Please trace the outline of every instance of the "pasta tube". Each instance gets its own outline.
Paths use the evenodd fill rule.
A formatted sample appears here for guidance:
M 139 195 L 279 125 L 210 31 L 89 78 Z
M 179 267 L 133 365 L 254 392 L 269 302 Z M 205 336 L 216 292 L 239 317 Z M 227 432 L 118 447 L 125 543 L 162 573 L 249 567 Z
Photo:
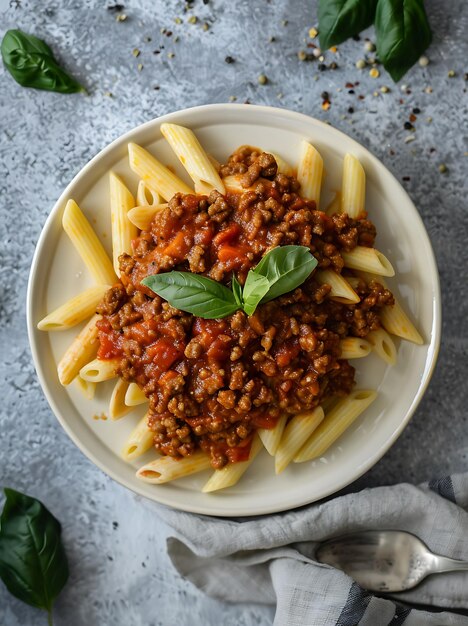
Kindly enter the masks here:
M 117 420 L 129 413 L 134 408 L 125 404 L 125 397 L 129 384 L 126 380 L 119 378 L 115 385 L 110 399 L 109 410 L 109 416 L 111 420 Z
M 191 194 L 193 190 L 148 152 L 143 148 L 134 143 L 129 143 L 128 146 L 130 167 L 145 183 L 150 190 L 161 195 L 167 201 L 171 199 L 176 193 Z
M 152 447 L 154 438 L 154 432 L 149 429 L 147 423 L 147 414 L 140 419 L 140 420 L 130 435 L 122 451 L 122 457 L 129 463 L 146 452 Z
M 395 305 L 387 305 L 383 307 L 380 313 L 380 319 L 385 329 L 390 334 L 395 335 L 419 345 L 423 344 L 424 340 L 405 312 L 394 293 Z M 375 280 L 381 284 L 384 288 L 388 288 L 387 284 L 381 276 L 374 276 L 365 272 L 359 272 L 360 277 L 367 282 Z
M 163 204 L 153 205 L 144 205 L 133 208 L 128 212 L 128 218 L 132 224 L 136 226 L 139 230 L 149 230 L 152 221 L 155 215 L 160 212 L 167 207 L 167 204 Z
M 132 240 L 137 237 L 137 229 L 133 223 L 129 221 L 128 214 L 129 210 L 135 206 L 135 201 L 131 193 L 118 176 L 111 172 L 110 175 L 110 195 L 111 217 L 113 260 L 114 269 L 117 275 L 120 276 L 119 257 L 122 253 L 132 254 Z
M 366 338 L 371 345 L 373 350 L 378 356 L 391 365 L 395 365 L 397 358 L 397 353 L 395 344 L 387 332 L 382 328 L 369 332 Z
M 57 366 L 59 382 L 65 386 L 71 383 L 74 378 L 78 375 L 82 367 L 91 359 L 96 355 L 99 346 L 98 335 L 98 330 L 96 326 L 96 322 L 101 319 L 101 315 L 94 315 L 74 340 L 61 359 Z
M 284 413 L 278 420 L 274 428 L 268 429 L 258 429 L 257 431 L 260 438 L 265 448 L 270 455 L 273 456 L 275 455 L 277 450 L 287 421 L 288 415 Z
M 346 337 L 340 341 L 341 354 L 340 359 L 350 359 L 361 358 L 367 356 L 371 352 L 372 346 L 370 342 L 365 339 L 354 337 Z
M 138 185 L 136 198 L 138 206 L 153 206 L 161 203 L 162 200 L 159 194 L 155 190 L 151 190 L 146 184 L 143 180 L 140 180 Z
M 96 382 L 102 382 L 116 377 L 117 375 L 116 371 L 119 364 L 119 358 L 105 359 L 100 359 L 96 358 L 85 365 L 80 369 L 80 375 L 85 381 Z
M 94 398 L 96 387 L 96 383 L 83 380 L 78 374 L 75 379 L 77 386 L 81 392 L 88 400 L 92 400 Z
M 114 284 L 116 277 L 112 264 L 99 239 L 86 218 L 78 206 L 73 200 L 69 200 L 65 208 L 62 219 L 62 224 L 64 229 L 67 234 L 94 278 L 98 284 Z
M 125 395 L 125 404 L 131 407 L 136 406 L 142 404 L 147 401 L 147 398 L 143 392 L 137 384 L 132 382 L 129 385 Z
M 152 484 L 163 484 L 210 468 L 210 457 L 201 450 L 189 456 L 178 460 L 168 456 L 161 457 L 141 467 L 136 473 L 137 478 Z
M 352 218 L 357 218 L 365 211 L 365 191 L 366 179 L 364 170 L 358 159 L 351 154 L 347 153 L 344 158 L 343 167 L 342 189 L 341 198 L 341 212 L 346 213 Z
M 192 130 L 179 125 L 167 123 L 161 124 L 161 132 L 170 145 L 176 155 L 194 182 L 196 193 L 203 194 L 208 194 L 214 189 L 223 194 L 225 193 L 225 187 L 217 171 Z
M 301 195 L 307 199 L 315 201 L 316 209 L 319 210 L 323 171 L 323 160 L 319 152 L 307 141 L 303 140 L 301 143 L 301 150 L 297 178 L 301 185 Z
M 320 406 L 311 411 L 308 411 L 295 415 L 286 426 L 279 446 L 275 456 L 275 471 L 277 475 L 283 471 L 291 461 L 307 440 L 310 435 L 317 429 L 324 418 L 324 411 Z
M 37 324 L 37 329 L 45 331 L 62 331 L 74 326 L 83 321 L 95 313 L 96 308 L 109 288 L 109 285 L 99 285 L 90 288 L 83 292 L 73 297 L 45 317 Z
M 278 173 L 280 173 L 290 177 L 294 175 L 294 170 L 292 166 L 288 163 L 280 156 L 276 153 L 270 152 L 274 158 L 277 164 L 277 168 Z
M 252 440 L 250 454 L 248 460 L 229 464 L 219 470 L 215 470 L 210 478 L 204 486 L 202 490 L 203 493 L 207 493 L 230 487 L 236 484 L 244 474 L 250 466 L 262 447 L 262 442 L 256 433 Z
M 293 462 L 304 462 L 319 457 L 325 453 L 328 449 L 346 430 L 365 409 L 374 401 L 377 396 L 377 392 L 370 390 L 353 390 L 350 395 L 342 399 L 332 408 L 318 428 L 313 433 L 295 456 Z
M 376 249 L 363 246 L 357 246 L 350 252 L 341 251 L 340 253 L 344 261 L 345 267 L 366 272 L 370 272 L 378 275 L 389 276 L 394 276 L 395 272 L 389 260 L 380 252 Z
M 347 280 L 341 275 L 332 270 L 326 269 L 324 270 L 317 270 L 314 276 L 320 284 L 326 284 L 330 285 L 331 289 L 329 296 L 338 301 L 346 303 L 356 303 L 360 301 L 358 294 L 353 289 Z

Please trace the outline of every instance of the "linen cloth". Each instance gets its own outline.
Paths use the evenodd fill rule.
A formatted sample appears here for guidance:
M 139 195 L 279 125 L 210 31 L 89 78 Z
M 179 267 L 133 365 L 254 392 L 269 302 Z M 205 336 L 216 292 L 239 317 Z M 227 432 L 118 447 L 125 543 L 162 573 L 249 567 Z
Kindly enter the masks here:
M 392 529 L 409 531 L 421 538 L 432 551 L 450 557 L 468 560 L 468 472 L 417 486 L 406 484 L 368 489 L 284 513 L 241 520 L 215 518 L 158 507 L 158 513 L 175 533 L 167 539 L 168 553 L 173 564 L 180 574 L 209 595 L 227 602 L 276 603 L 275 626 L 381 626 L 468 625 L 468 616 L 451 612 L 450 609 L 468 609 L 468 572 L 447 573 L 429 577 L 418 588 L 386 598 L 378 597 L 360 588 L 350 577 L 338 570 L 314 560 L 315 549 L 321 541 L 356 531 Z M 439 608 L 438 612 L 427 611 L 428 606 Z

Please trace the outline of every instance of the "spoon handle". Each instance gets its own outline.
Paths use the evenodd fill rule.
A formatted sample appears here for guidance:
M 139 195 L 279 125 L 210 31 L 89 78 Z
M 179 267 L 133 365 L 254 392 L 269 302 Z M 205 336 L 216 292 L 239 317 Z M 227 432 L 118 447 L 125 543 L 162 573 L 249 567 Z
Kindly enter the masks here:
M 433 565 L 432 570 L 433 573 L 439 572 L 458 571 L 468 570 L 468 561 L 457 560 L 442 556 L 434 555 Z

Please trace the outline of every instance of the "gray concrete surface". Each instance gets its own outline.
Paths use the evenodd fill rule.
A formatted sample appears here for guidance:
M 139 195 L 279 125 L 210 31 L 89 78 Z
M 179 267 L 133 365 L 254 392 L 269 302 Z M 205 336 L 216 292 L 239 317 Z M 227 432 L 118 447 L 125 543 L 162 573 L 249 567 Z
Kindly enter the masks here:
M 0 0 L 0 34 L 16 26 L 46 39 L 67 68 L 88 87 L 90 94 L 65 96 L 21 88 L 0 68 L 0 281 L 1 406 L 0 411 L 0 482 L 41 498 L 63 523 L 64 538 L 71 565 L 71 579 L 56 605 L 55 622 L 58 626 L 268 625 L 274 617 L 273 607 L 224 605 L 206 597 L 175 575 L 164 552 L 167 530 L 147 506 L 92 465 L 71 442 L 56 421 L 40 389 L 31 360 L 26 333 L 25 300 L 29 266 L 39 232 L 57 196 L 83 165 L 111 140 L 140 123 L 167 112 L 194 105 L 229 101 L 230 97 L 297 110 L 330 122 L 368 147 L 402 182 L 420 211 L 435 247 L 442 283 L 444 320 L 441 355 L 432 383 L 412 422 L 389 453 L 352 488 L 404 481 L 418 481 L 467 468 L 467 287 L 466 280 L 468 139 L 467 86 L 462 74 L 468 71 L 468 4 L 462 0 L 426 2 L 434 33 L 428 68 L 415 67 L 396 87 L 384 70 L 376 80 L 354 67 L 357 59 L 364 56 L 363 42 L 348 42 L 335 54 L 327 53 L 325 65 L 335 61 L 339 69 L 319 72 L 317 62 L 299 62 L 297 52 L 306 46 L 308 29 L 316 23 L 316 2 L 278 0 L 196 1 L 187 13 L 182 1 L 124 0 L 126 21 L 116 22 L 117 13 L 106 9 L 114 0 Z M 45 616 L 12 598 L 0 583 L 0 625 L 24 626 L 45 624 Z M 414 107 L 419 108 L 413 142 L 404 143 L 410 133 L 403 127 Z M 327 112 L 321 108 L 323 90 L 331 94 L 331 107 Z M 354 94 L 349 94 L 344 84 L 358 81 Z M 270 81 L 263 87 L 256 80 L 262 72 Z M 442 162 L 449 170 L 443 175 L 437 168 Z M 188 22 L 190 14 L 199 17 L 196 25 Z M 378 91 L 383 84 L 391 88 L 389 94 Z M 134 48 L 142 50 L 137 59 L 131 52 Z M 227 54 L 236 60 L 226 64 Z

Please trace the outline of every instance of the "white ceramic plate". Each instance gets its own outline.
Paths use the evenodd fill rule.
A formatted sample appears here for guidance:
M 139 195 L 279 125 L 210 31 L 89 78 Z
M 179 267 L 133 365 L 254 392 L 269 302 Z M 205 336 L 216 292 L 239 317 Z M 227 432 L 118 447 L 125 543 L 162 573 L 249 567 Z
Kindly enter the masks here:
M 28 296 L 28 328 L 33 357 L 41 385 L 55 415 L 74 442 L 96 465 L 121 484 L 146 497 L 183 510 L 221 516 L 248 516 L 285 510 L 317 500 L 337 491 L 356 479 L 378 461 L 400 434 L 415 410 L 427 386 L 435 364 L 440 340 L 440 293 L 437 269 L 429 240 L 416 208 L 398 182 L 380 162 L 358 143 L 328 125 L 298 113 L 267 107 L 216 104 L 180 111 L 146 123 L 113 142 L 86 165 L 65 190 L 52 210 L 39 239 L 31 269 Z M 49 334 L 35 330 L 39 319 L 63 302 L 92 284 L 90 277 L 61 227 L 61 215 L 68 198 L 76 199 L 110 252 L 110 223 L 107 173 L 113 168 L 134 190 L 138 180 L 127 165 L 127 142 L 133 141 L 153 151 L 164 163 L 173 165 L 182 178 L 188 179 L 158 130 L 162 122 L 179 123 L 193 129 L 206 149 L 222 162 L 240 144 L 252 144 L 277 153 L 293 164 L 297 162 L 299 143 L 304 138 L 311 141 L 323 155 L 326 173 L 324 200 L 340 187 L 342 159 L 346 152 L 352 152 L 361 160 L 367 174 L 367 209 L 378 230 L 376 246 L 391 259 L 398 277 L 389 281 L 390 286 L 400 297 L 415 321 L 426 342 L 422 347 L 398 341 L 398 365 L 391 368 L 373 355 L 356 363 L 358 387 L 378 388 L 378 398 L 323 458 L 313 462 L 290 465 L 281 476 L 275 476 L 273 459 L 264 450 L 237 486 L 217 494 L 201 494 L 200 489 L 208 477 L 209 471 L 161 486 L 148 485 L 136 479 L 135 469 L 152 457 L 151 451 L 132 466 L 120 459 L 119 452 L 142 411 L 138 410 L 117 422 L 96 420 L 92 417 L 106 411 L 113 382 L 100 384 L 94 401 L 86 400 L 74 385 L 63 389 L 57 378 L 56 363 L 77 332 L 76 328 L 65 332 Z

